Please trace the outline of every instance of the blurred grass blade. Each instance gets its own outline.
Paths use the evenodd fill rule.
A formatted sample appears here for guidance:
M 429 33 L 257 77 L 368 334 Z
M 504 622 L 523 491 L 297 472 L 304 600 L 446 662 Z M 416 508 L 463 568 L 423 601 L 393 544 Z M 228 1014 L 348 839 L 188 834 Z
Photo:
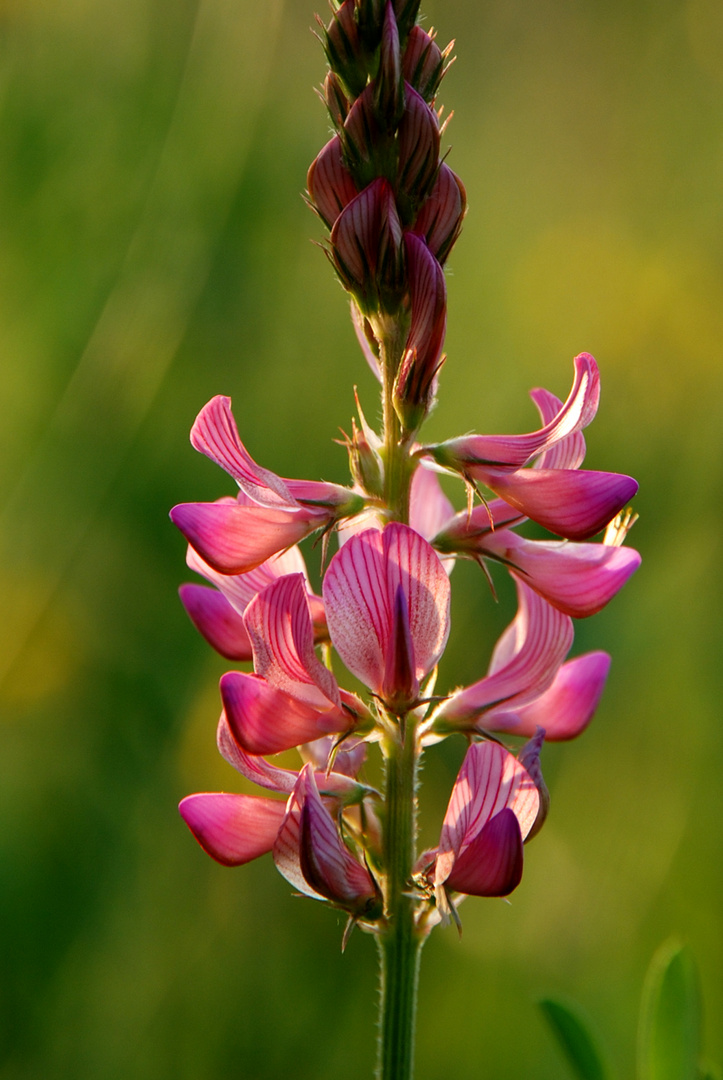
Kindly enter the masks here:
M 721 1080 L 722 1075 L 720 1069 L 715 1065 L 708 1061 L 704 1061 L 701 1065 L 697 1074 L 697 1080 Z
M 589 1024 L 577 1006 L 554 999 L 543 999 L 539 1004 L 544 1016 L 555 1035 L 576 1076 L 581 1080 L 608 1080 L 610 1075 L 595 1039 L 589 1029 Z
M 700 1047 L 701 1007 L 696 966 L 691 951 L 673 939 L 662 945 L 653 958 L 647 973 L 643 993 L 638 1040 L 638 1066 L 639 1080 L 698 1080 L 701 1076 L 698 1066 Z

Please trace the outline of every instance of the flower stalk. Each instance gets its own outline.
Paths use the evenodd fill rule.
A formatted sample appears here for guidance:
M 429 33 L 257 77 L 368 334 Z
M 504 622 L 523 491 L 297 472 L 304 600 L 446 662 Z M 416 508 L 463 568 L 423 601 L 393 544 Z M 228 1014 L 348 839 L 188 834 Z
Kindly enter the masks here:
M 188 541 L 188 567 L 208 582 L 181 586 L 181 598 L 196 628 L 220 654 L 247 667 L 222 676 L 217 746 L 228 763 L 263 794 L 198 793 L 182 800 L 179 811 L 202 848 L 224 866 L 238 866 L 267 853 L 294 890 L 348 915 L 348 923 L 375 937 L 381 962 L 377 1080 L 412 1080 L 420 951 L 432 928 L 456 921 L 461 898 L 507 896 L 521 883 L 525 844 L 542 828 L 550 799 L 539 762 L 543 743 L 575 738 L 590 722 L 605 684 L 611 658 L 598 650 L 567 660 L 574 639 L 573 619 L 590 617 L 611 601 L 640 563 L 636 552 L 621 545 L 633 518 L 619 516 L 638 486 L 631 477 L 586 470 L 583 430 L 597 413 L 600 380 L 596 362 L 587 352 L 575 357 L 573 385 L 565 402 L 541 387 L 530 392 L 542 426 L 524 435 L 468 435 L 425 446 L 418 433 L 436 402 L 446 328 L 447 299 L 444 265 L 458 237 L 466 209 L 466 189 L 440 156 L 443 129 L 436 97 L 450 57 L 417 23 L 418 0 L 342 0 L 321 35 L 329 65 L 322 95 L 336 132 L 308 169 L 308 200 L 328 232 L 326 253 L 352 304 L 352 319 L 362 353 L 381 385 L 382 430 L 375 431 L 360 408 L 346 441 L 351 473 L 350 486 L 284 478 L 256 463 L 239 436 L 229 397 L 216 396 L 201 411 L 191 431 L 192 446 L 228 473 L 238 490 L 212 503 L 182 503 L 170 517 Z M 467 687 L 444 686 L 431 696 L 450 629 L 450 572 L 457 558 L 473 559 L 486 573 L 510 573 L 517 590 L 518 612 L 498 640 L 485 674 Z M 468 745 L 434 849 L 417 854 L 417 785 L 421 756 L 426 745 L 461 735 Z M 336 532 L 339 543 L 323 574 L 321 596 L 313 591 L 299 544 L 315 534 L 326 542 Z M 481 493 L 480 505 L 455 508 L 439 486 L 439 469 L 460 479 L 460 497 Z M 366 754 L 380 752 L 385 772 L 381 793 L 365 779 Z M 297 747 L 299 768 L 281 768 L 270 758 Z M 343 666 L 367 690 L 347 691 L 334 673 Z M 523 535 L 528 519 L 552 533 L 547 541 Z

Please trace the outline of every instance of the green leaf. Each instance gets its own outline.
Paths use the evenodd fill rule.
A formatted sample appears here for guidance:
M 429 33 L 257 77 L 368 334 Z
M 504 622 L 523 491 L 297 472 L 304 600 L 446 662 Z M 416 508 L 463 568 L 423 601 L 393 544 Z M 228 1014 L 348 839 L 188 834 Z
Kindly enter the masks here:
M 568 1061 L 579 1080 L 608 1080 L 609 1073 L 595 1039 L 589 1029 L 589 1022 L 583 1015 L 578 1006 L 548 998 L 539 1002 L 541 1010 L 556 1037 Z
M 702 1080 L 698 1065 L 700 1049 L 701 1007 L 696 965 L 690 949 L 671 939 L 662 945 L 653 958 L 647 973 L 643 991 L 638 1038 L 638 1060 L 639 1080 Z

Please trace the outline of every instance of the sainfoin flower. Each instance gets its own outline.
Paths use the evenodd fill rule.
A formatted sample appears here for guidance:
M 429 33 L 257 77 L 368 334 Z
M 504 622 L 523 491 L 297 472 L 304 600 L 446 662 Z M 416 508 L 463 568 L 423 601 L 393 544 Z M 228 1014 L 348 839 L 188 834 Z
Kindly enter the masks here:
M 348 914 L 346 935 L 355 924 L 376 935 L 382 959 L 379 1080 L 410 1080 L 417 952 L 433 925 L 458 918 L 460 898 L 508 896 L 521 882 L 524 845 L 540 831 L 549 802 L 540 760 L 544 744 L 578 737 L 591 721 L 609 675 L 610 657 L 599 649 L 573 656 L 574 620 L 593 616 L 614 599 L 640 564 L 638 553 L 622 544 L 635 516 L 624 509 L 638 488 L 630 476 L 581 468 L 586 452 L 583 432 L 598 412 L 601 373 L 590 353 L 575 356 L 572 387 L 564 402 L 545 388 L 530 392 L 542 425 L 526 434 L 468 435 L 426 444 L 419 433 L 438 396 L 447 321 L 446 265 L 461 230 L 467 203 L 465 187 L 442 157 L 446 123 L 437 96 L 451 56 L 417 24 L 418 0 L 341 0 L 319 32 L 329 65 L 322 91 L 334 132 L 307 172 L 307 199 L 327 233 L 322 246 L 351 302 L 352 321 L 363 356 L 381 385 L 381 429 L 369 424 L 357 399 L 358 416 L 344 440 L 352 473 L 350 485 L 284 478 L 254 461 L 240 438 L 228 397 L 218 395 L 201 410 L 191 432 L 192 445 L 226 472 L 237 487 L 214 502 L 182 503 L 170 515 L 188 543 L 187 565 L 206 582 L 182 585 L 181 600 L 197 629 L 222 656 L 245 667 L 223 674 L 217 744 L 225 760 L 260 793 L 207 792 L 187 796 L 180 804 L 181 815 L 204 850 L 223 865 L 238 866 L 267 853 L 294 890 Z M 459 558 L 479 563 L 490 583 L 509 573 L 517 595 L 517 611 L 469 685 L 455 686 L 453 670 L 438 670 L 450 632 L 451 571 Z M 434 848 L 416 857 L 416 796 L 423 753 L 444 738 L 461 736 L 468 744 Z M 314 587 L 298 545 L 313 536 L 321 542 L 322 581 Z M 440 472 L 460 484 L 458 506 L 440 484 Z M 367 759 L 380 753 L 384 768 L 367 774 Z

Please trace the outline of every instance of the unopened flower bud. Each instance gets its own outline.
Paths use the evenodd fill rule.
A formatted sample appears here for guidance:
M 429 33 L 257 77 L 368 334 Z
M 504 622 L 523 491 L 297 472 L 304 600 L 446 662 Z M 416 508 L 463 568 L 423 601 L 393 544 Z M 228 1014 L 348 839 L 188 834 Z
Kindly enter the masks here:
M 404 110 L 404 88 L 398 31 L 392 3 L 388 0 L 385 11 L 381 44 L 379 69 L 374 82 L 374 104 L 377 118 L 382 128 L 388 132 L 395 131 Z
M 339 77 L 333 72 L 328 72 L 324 84 L 323 97 L 335 128 L 341 128 L 348 114 L 350 106 Z
M 446 288 L 444 275 L 437 261 L 420 238 L 408 232 L 404 238 L 408 279 L 411 297 L 411 321 L 405 349 L 394 384 L 394 407 L 406 431 L 415 432 L 429 412 L 434 402 L 437 377 L 442 362 L 441 353 L 446 327 Z
M 343 165 L 341 143 L 338 136 L 334 136 L 324 147 L 310 167 L 307 176 L 307 187 L 310 200 L 324 222 L 330 229 L 345 206 L 359 193 L 349 172 Z
M 331 258 L 345 288 L 353 294 L 364 315 L 381 310 L 391 312 L 398 308 L 403 290 L 403 263 L 402 232 L 391 186 L 383 177 L 369 185 L 344 208 L 334 224 L 331 235 Z
M 394 6 L 394 10 L 399 30 L 400 40 L 404 43 L 416 21 L 420 5 L 420 0 L 393 0 Z
M 429 104 L 433 100 L 445 71 L 445 60 L 448 53 L 440 50 L 433 37 L 417 26 L 413 26 L 409 35 L 403 59 L 403 77 Z
M 446 164 L 441 163 L 433 189 L 419 212 L 413 226 L 413 232 L 425 239 L 428 247 L 442 266 L 458 237 L 466 210 L 466 193 L 461 181 Z
M 373 99 L 374 86 L 370 84 L 353 104 L 340 133 L 346 164 L 360 189 L 365 187 L 380 175 L 386 175 L 388 171 L 387 159 L 392 145 L 391 140 L 385 135 L 377 121 Z
M 384 486 L 384 471 L 382 459 L 379 453 L 381 441 L 367 423 L 357 399 L 361 428 L 356 427 L 356 422 L 352 419 L 352 437 L 348 445 L 350 467 L 355 483 L 371 496 L 382 497 Z
M 438 170 L 440 143 L 440 135 L 437 115 L 411 86 L 405 84 L 405 109 L 398 131 L 398 189 L 415 211 L 420 207 L 431 190 Z
M 355 0 L 357 22 L 360 35 L 367 49 L 372 54 L 379 45 L 381 36 L 385 5 L 385 0 Z
M 353 96 L 357 97 L 365 87 L 367 80 L 367 67 L 364 48 L 359 34 L 354 11 L 354 0 L 344 0 L 325 29 L 324 40 L 324 47 L 330 67 L 343 81 Z

